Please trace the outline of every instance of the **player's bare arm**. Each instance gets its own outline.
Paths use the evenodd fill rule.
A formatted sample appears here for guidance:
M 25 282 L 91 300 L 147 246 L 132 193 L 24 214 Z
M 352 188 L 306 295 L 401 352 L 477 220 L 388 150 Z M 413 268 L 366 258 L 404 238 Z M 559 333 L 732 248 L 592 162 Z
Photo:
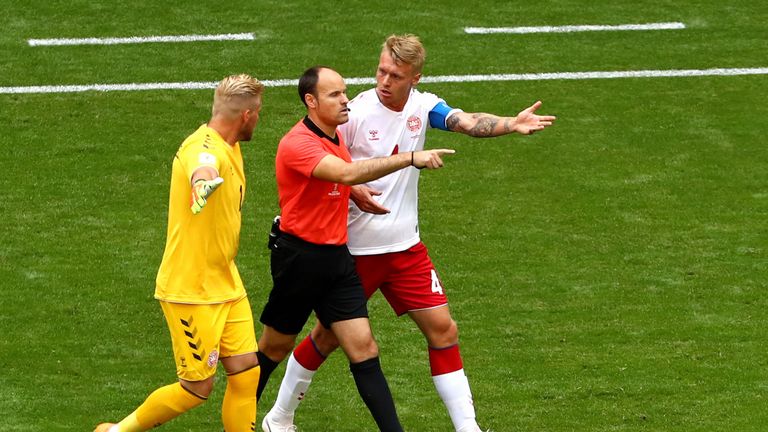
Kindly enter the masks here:
M 376 196 L 380 196 L 383 192 L 375 190 L 364 185 L 356 185 L 351 188 L 350 194 L 350 198 L 361 211 L 373 214 L 378 214 L 378 215 L 390 213 L 390 210 L 384 207 L 372 197 Z
M 218 172 L 215 168 L 208 166 L 203 166 L 196 169 L 193 173 L 190 184 L 194 185 L 196 181 L 201 180 L 212 180 L 219 176 Z
M 350 185 L 355 185 L 369 182 L 401 169 L 411 166 L 418 168 L 437 169 L 443 167 L 442 155 L 456 153 L 452 149 L 434 149 L 421 151 L 401 153 L 387 157 L 369 159 L 356 161 L 349 163 L 331 154 L 326 155 L 317 165 L 311 174 L 315 177 L 323 180 Z
M 528 135 L 552 125 L 557 117 L 548 115 L 538 115 L 534 112 L 541 106 L 542 102 L 538 101 L 531 106 L 522 111 L 515 117 L 502 117 L 486 113 L 474 113 L 456 112 L 447 119 L 446 124 L 449 130 L 475 137 L 494 137 L 514 133 Z

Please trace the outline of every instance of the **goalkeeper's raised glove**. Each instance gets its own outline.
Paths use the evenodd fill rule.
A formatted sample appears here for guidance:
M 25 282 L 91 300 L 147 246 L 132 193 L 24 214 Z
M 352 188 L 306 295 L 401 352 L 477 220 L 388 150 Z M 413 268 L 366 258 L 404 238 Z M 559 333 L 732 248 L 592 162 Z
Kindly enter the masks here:
M 193 214 L 197 214 L 200 213 L 207 202 L 207 198 L 224 182 L 224 178 L 218 177 L 212 180 L 198 179 L 192 187 L 191 196 L 191 202 L 190 207 Z

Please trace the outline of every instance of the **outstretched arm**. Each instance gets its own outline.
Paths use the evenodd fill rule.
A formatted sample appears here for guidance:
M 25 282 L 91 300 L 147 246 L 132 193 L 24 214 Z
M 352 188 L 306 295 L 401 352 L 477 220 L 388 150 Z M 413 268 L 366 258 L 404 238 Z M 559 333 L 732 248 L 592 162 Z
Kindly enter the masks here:
M 313 170 L 312 175 L 322 180 L 350 185 L 362 184 L 379 178 L 396 171 L 411 166 L 417 168 L 438 169 L 444 166 L 442 156 L 456 152 L 450 149 L 436 149 L 402 153 L 384 157 L 354 161 L 349 163 L 331 154 L 324 156 Z
M 455 112 L 445 121 L 448 129 L 475 137 L 492 137 L 514 133 L 528 135 L 552 125 L 557 117 L 546 115 L 538 115 L 534 112 L 542 105 L 542 101 L 538 101 L 531 106 L 522 111 L 515 117 L 502 117 L 485 113 L 475 113 Z

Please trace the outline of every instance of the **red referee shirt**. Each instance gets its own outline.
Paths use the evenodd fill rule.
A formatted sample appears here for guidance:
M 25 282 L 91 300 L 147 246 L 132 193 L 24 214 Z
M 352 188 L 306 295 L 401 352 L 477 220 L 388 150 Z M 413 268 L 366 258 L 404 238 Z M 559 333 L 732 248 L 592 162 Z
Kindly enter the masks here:
M 325 134 L 306 116 L 302 121 L 298 122 L 280 141 L 276 157 L 276 176 L 281 214 L 281 230 L 311 243 L 320 244 L 341 245 L 347 243 L 347 222 L 350 187 L 342 184 L 329 182 L 312 177 L 312 172 L 323 157 L 331 154 L 351 163 L 351 158 L 338 130 L 335 141 Z

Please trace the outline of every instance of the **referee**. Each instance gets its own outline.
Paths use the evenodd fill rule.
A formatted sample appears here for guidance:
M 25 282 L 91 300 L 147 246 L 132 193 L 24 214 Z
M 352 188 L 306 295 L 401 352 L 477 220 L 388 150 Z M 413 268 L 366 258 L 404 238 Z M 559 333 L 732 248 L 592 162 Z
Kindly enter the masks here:
M 340 74 L 327 67 L 317 66 L 309 69 L 300 78 L 298 88 L 300 98 L 307 108 L 307 116 L 296 124 L 280 141 L 276 157 L 276 176 L 281 214 L 279 236 L 272 246 L 271 263 L 273 287 L 260 319 L 264 327 L 259 343 L 258 357 L 261 368 L 258 392 L 259 397 L 271 373 L 293 348 L 297 337 L 313 310 L 322 325 L 334 332 L 350 362 L 350 368 L 360 394 L 381 431 L 402 431 L 391 394 L 379 362 L 378 351 L 369 323 L 365 296 L 347 245 L 347 221 L 350 186 L 371 181 L 398 170 L 411 167 L 436 169 L 444 166 L 441 157 L 454 151 L 443 149 L 402 153 L 380 158 L 353 162 L 336 127 L 348 121 L 346 86 Z M 288 429 L 264 420 L 261 427 L 268 432 L 279 432 Z

